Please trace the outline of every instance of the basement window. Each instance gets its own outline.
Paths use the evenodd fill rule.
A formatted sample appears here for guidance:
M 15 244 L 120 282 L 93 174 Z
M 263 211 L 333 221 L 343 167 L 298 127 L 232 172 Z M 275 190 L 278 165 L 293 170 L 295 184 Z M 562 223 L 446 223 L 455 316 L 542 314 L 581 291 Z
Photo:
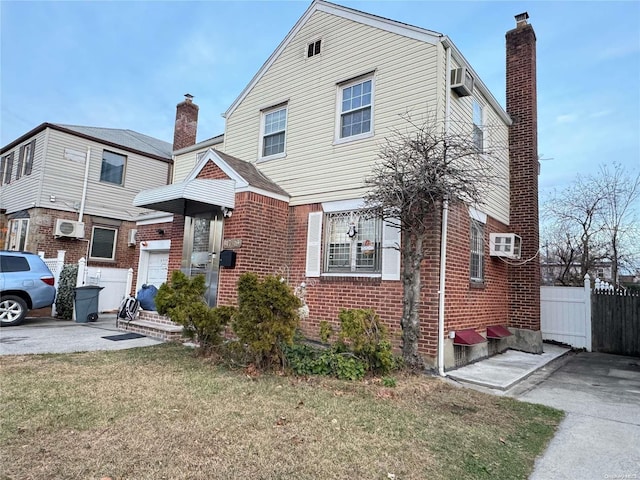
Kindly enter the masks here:
M 317 40 L 317 41 L 309 43 L 308 46 L 307 53 L 307 57 L 309 58 L 316 55 L 320 54 L 321 50 L 321 40 Z

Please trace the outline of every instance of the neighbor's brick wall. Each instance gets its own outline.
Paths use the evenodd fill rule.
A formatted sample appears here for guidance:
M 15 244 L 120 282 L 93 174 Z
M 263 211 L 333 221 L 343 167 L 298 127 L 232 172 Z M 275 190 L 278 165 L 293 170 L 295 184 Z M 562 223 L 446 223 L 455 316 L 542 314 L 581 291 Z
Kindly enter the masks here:
M 537 117 L 536 67 L 536 37 L 531 25 L 524 24 L 506 33 L 507 58 L 506 99 L 507 111 L 513 121 L 509 133 L 510 167 L 510 231 L 519 235 L 522 239 L 522 259 L 531 259 L 529 262 L 509 268 L 509 281 L 510 323 L 511 327 L 540 330 L 540 264 L 537 255 L 539 246 L 538 182 Z
M 58 250 L 65 250 L 65 264 L 77 263 L 80 258 L 84 257 L 88 259 L 92 228 L 94 226 L 110 226 L 94 222 L 92 216 L 86 214 L 83 218 L 85 229 L 85 239 L 61 238 L 55 238 L 54 235 L 56 219 L 77 220 L 79 216 L 75 213 L 43 208 L 34 208 L 29 210 L 30 217 L 29 228 L 29 235 L 26 250 L 34 252 L 45 251 L 45 258 L 56 258 Z M 129 231 L 136 228 L 135 222 L 127 221 L 122 221 L 118 228 L 115 261 L 101 261 L 89 260 L 88 265 L 97 267 L 126 268 L 137 266 L 138 260 L 138 249 L 134 246 L 128 246 Z

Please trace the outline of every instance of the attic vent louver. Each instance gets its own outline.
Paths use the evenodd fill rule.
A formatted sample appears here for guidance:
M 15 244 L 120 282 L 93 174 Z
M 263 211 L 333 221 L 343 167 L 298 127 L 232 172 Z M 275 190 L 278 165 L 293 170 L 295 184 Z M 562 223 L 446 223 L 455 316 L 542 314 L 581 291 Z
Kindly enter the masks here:
M 321 40 L 317 40 L 317 41 L 309 43 L 308 45 L 307 56 L 308 58 L 319 54 L 321 50 Z

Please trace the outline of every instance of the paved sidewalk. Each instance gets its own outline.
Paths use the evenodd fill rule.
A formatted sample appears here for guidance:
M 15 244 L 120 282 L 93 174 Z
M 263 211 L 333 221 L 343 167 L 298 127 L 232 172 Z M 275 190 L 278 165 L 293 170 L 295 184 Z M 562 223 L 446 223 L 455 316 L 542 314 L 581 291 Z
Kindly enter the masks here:
M 102 314 L 97 322 L 85 323 L 77 323 L 67 320 L 60 320 L 49 317 L 27 317 L 22 325 L 14 327 L 6 327 L 0 328 L 0 355 L 13 355 L 55 353 L 66 353 L 99 350 L 116 350 L 155 345 L 163 342 L 146 337 L 116 341 L 102 338 L 127 333 L 116 328 L 116 313 L 111 314 Z

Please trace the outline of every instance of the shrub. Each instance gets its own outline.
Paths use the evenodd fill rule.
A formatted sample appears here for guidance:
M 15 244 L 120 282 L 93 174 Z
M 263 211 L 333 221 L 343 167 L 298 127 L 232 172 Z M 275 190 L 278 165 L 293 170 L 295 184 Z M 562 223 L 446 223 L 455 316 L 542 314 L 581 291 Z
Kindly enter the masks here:
M 176 270 L 172 273 L 170 281 L 161 285 L 155 298 L 155 304 L 159 314 L 168 316 L 172 321 L 184 327 L 183 333 L 187 338 L 196 339 L 202 350 L 207 351 L 222 342 L 222 332 L 224 328 L 231 320 L 236 311 L 234 307 L 218 307 L 212 308 L 207 305 L 204 296 L 206 289 L 204 276 L 200 275 L 190 278 L 180 271 Z
M 275 276 L 267 276 L 264 280 L 260 281 L 255 273 L 245 273 L 240 276 L 238 283 L 238 312 L 234 319 L 232 326 L 234 331 L 242 343 L 247 345 L 254 358 L 256 365 L 263 367 L 272 365 L 283 360 L 282 346 L 291 344 L 297 327 L 299 323 L 298 310 L 301 304 L 288 285 Z
M 314 375 L 333 376 L 345 380 L 358 380 L 364 377 L 366 370 L 366 365 L 360 360 L 354 357 L 352 353 L 348 352 L 342 352 L 337 348 L 317 348 L 304 344 L 295 344 L 285 347 L 284 351 L 285 357 L 289 367 L 296 375 Z
M 55 304 L 56 306 L 57 317 L 67 320 L 71 320 L 73 317 L 73 313 L 75 293 L 75 288 L 77 283 L 78 265 L 66 265 L 64 266 L 59 278 L 58 287 Z
M 387 337 L 387 332 L 378 315 L 371 309 L 342 309 L 339 314 L 340 325 L 339 342 L 345 345 L 358 358 L 366 364 L 367 370 L 384 375 L 396 367 L 391 344 Z

